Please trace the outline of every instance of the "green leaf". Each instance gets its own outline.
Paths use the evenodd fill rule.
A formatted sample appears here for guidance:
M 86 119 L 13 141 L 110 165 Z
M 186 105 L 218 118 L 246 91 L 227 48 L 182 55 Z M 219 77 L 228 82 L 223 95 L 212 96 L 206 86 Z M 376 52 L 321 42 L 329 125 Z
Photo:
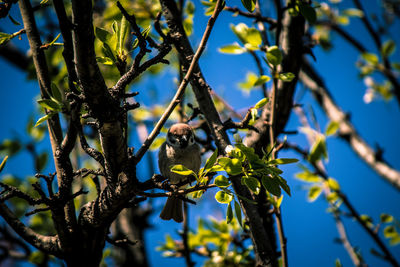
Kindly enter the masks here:
M 273 65 L 275 67 L 279 65 L 281 63 L 282 59 L 282 54 L 278 47 L 276 46 L 271 46 L 267 49 L 266 56 L 266 57 L 269 63 Z
M 242 181 L 251 191 L 257 195 L 259 194 L 261 185 L 258 179 L 253 177 L 242 177 Z
M 312 202 L 316 200 L 318 198 L 322 191 L 322 188 L 320 186 L 316 185 L 315 185 L 313 186 L 309 189 L 309 190 L 307 198 L 308 198 L 308 201 Z
M 268 98 L 264 98 L 262 99 L 256 103 L 257 104 L 253 107 L 257 109 L 264 107 L 265 105 L 266 104 L 267 104 L 269 99 Z
M 400 71 L 400 63 L 396 62 L 393 62 L 392 65 L 393 68 L 399 71 Z
M 9 156 L 10 157 L 14 155 L 19 152 L 22 148 L 21 142 L 17 139 L 12 140 L 8 139 L 5 139 L 0 145 L 0 150 L 1 154 L 5 154 Z
M 118 42 L 117 42 L 119 54 L 122 54 L 124 47 L 126 35 L 129 29 L 129 24 L 126 19 L 125 16 L 122 16 L 121 21 L 121 25 L 118 38 Z
M 385 227 L 383 233 L 384 233 L 384 237 L 387 238 L 392 238 L 398 235 L 398 234 L 394 226 L 392 225 L 390 225 Z
M 0 172 L 3 170 L 8 159 L 8 156 L 5 156 L 5 157 L 0 165 Z
M 220 175 L 215 178 L 214 183 L 219 187 L 226 187 L 230 186 L 230 182 L 229 182 L 228 178 L 224 177 L 226 176 Z
M 217 202 L 224 204 L 230 203 L 233 199 L 233 196 L 230 194 L 224 191 L 218 191 L 215 195 L 215 200 L 216 198 Z
M 62 93 L 64 92 L 61 92 L 61 91 L 54 82 L 51 82 L 51 86 L 52 96 L 56 101 L 58 101 L 59 104 L 61 104 L 63 100 Z
M 17 21 L 9 14 L 8 16 L 11 21 L 13 24 L 18 26 L 22 24 Z
M 379 61 L 379 59 L 377 55 L 372 53 L 364 53 L 361 55 L 363 59 L 367 62 L 372 65 L 377 65 Z
M 187 35 L 187 36 L 191 36 L 193 32 L 193 16 L 188 16 L 188 17 L 184 19 L 183 24 L 184 29 Z
M 392 247 L 393 246 L 400 244 L 400 236 L 398 233 L 398 235 L 390 239 L 389 243 Z
M 298 173 L 294 176 L 300 180 L 305 181 L 303 182 L 314 183 L 321 182 L 322 180 L 323 179 L 319 176 L 310 172 L 311 171 L 303 171 L 305 172 Z
M 285 73 L 280 73 L 279 75 L 279 79 L 283 81 L 284 82 L 291 82 L 295 77 L 295 75 L 293 73 L 289 72 Z
M 271 78 L 270 77 L 266 75 L 263 75 L 259 77 L 258 78 L 254 84 L 254 86 L 259 86 L 269 81 L 270 81 Z
M 380 221 L 383 223 L 389 223 L 393 221 L 393 216 L 389 214 L 382 213 L 380 216 Z
M 388 41 L 384 42 L 381 48 L 381 52 L 382 56 L 387 58 L 387 57 L 391 56 L 394 52 L 396 48 L 396 45 L 394 41 L 392 40 L 386 40 Z
M 106 43 L 111 39 L 112 35 L 111 33 L 104 29 L 97 27 L 95 29 L 95 34 L 96 36 L 101 42 Z
M 362 220 L 368 227 L 372 227 L 373 225 L 373 221 L 371 217 L 367 215 L 363 214 L 364 215 L 360 215 L 361 222 Z
M 256 1 L 254 0 L 241 0 L 241 1 L 243 5 L 249 12 L 253 12 L 255 8 Z
M 269 161 L 268 164 L 273 165 L 279 165 L 295 163 L 299 161 L 298 159 L 292 158 L 277 158 L 279 159 L 271 160 Z
M 362 18 L 364 15 L 363 11 L 359 9 L 353 8 L 349 8 L 342 11 L 342 13 L 343 15 L 353 17 L 357 17 Z
M 194 15 L 195 10 L 195 6 L 192 1 L 187 1 L 185 7 L 185 12 L 189 15 Z
M 322 135 L 318 135 L 315 141 L 310 150 L 310 153 L 308 159 L 311 163 L 314 163 L 323 158 L 327 160 L 328 156 L 326 145 L 326 141 L 324 136 Z
M 340 259 L 336 259 L 335 262 L 335 267 L 342 267 L 342 265 Z
M 41 99 L 37 101 L 40 106 L 49 110 L 56 111 L 61 111 L 62 107 L 63 106 L 59 103 L 51 99 Z
M 225 171 L 230 175 L 237 175 L 241 173 L 242 173 L 242 171 L 241 162 L 236 158 L 231 159 L 226 157 L 223 157 L 218 159 L 218 164 L 222 166 Z
M 0 32 L 0 45 L 6 44 L 11 38 L 11 35 L 6 33 Z
M 287 184 L 287 181 L 283 178 L 281 176 L 277 176 L 276 178 L 281 188 L 290 196 L 291 196 L 291 193 L 290 188 Z
M 337 131 L 339 128 L 339 122 L 335 121 L 330 121 L 330 122 L 327 127 L 325 131 L 325 134 L 328 136 L 334 135 Z
M 248 28 L 246 36 L 246 41 L 252 46 L 256 48 L 262 44 L 262 40 L 260 32 L 255 28 Z
M 196 177 L 197 179 L 197 174 L 193 171 L 184 166 L 184 165 L 179 164 L 177 165 L 172 166 L 170 170 L 175 173 L 186 176 L 192 175 Z
M 242 217 L 241 208 L 239 204 L 239 202 L 238 204 L 235 200 L 234 202 L 234 205 L 236 217 L 237 218 L 239 223 L 242 227 L 243 224 L 242 223 Z
M 35 126 L 36 127 L 42 123 L 43 122 L 47 120 L 56 113 L 50 113 L 40 118 L 39 119 L 36 123 Z
M 308 4 L 304 3 L 300 3 L 298 6 L 299 11 L 303 16 L 310 24 L 314 24 L 316 22 L 317 16 L 315 9 Z
M 338 191 L 340 190 L 340 186 L 338 182 L 333 178 L 328 178 L 327 182 L 330 189 L 334 191 Z
M 247 51 L 246 50 L 246 49 L 242 47 L 237 43 L 232 44 L 223 46 L 217 50 L 221 53 L 232 54 L 241 54 Z
M 272 194 L 278 197 L 281 195 L 281 189 L 278 182 L 277 183 L 276 179 L 265 176 L 263 176 L 261 180 L 262 183 L 265 189 Z
M 226 223 L 228 224 L 232 222 L 233 217 L 233 213 L 231 203 L 229 202 L 227 209 L 226 219 Z
M 40 5 L 42 5 L 47 4 L 49 0 L 42 0 L 40 3 Z
M 115 63 L 112 61 L 113 60 L 107 57 L 96 57 L 97 62 L 98 62 L 105 65 L 112 65 Z
M 113 61 L 115 64 L 116 60 L 114 54 L 111 48 L 107 43 L 103 43 L 102 51 L 106 57 L 107 57 Z

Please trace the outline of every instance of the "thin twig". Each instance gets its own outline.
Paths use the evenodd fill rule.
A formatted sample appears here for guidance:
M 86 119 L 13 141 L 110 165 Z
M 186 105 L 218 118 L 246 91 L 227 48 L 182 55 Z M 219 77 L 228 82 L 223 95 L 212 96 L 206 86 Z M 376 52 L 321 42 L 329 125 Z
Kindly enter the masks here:
M 182 97 L 189 82 L 196 65 L 205 48 L 212 29 L 216 19 L 221 11 L 224 1 L 218 0 L 213 14 L 209 20 L 198 48 L 192 60 L 189 68 L 178 89 L 175 95 L 153 130 L 136 154 L 135 157 L 136 162 L 139 162 L 150 146 L 154 140 L 158 135 L 161 129 L 171 114 L 175 107 L 179 104 L 178 100 Z
M 249 18 L 253 18 L 257 21 L 260 21 L 268 23 L 273 26 L 275 26 L 277 22 L 273 19 L 268 17 L 265 17 L 258 13 L 257 12 L 255 13 L 246 12 L 241 10 L 237 7 L 232 7 L 226 6 L 225 5 L 224 10 L 243 16 Z

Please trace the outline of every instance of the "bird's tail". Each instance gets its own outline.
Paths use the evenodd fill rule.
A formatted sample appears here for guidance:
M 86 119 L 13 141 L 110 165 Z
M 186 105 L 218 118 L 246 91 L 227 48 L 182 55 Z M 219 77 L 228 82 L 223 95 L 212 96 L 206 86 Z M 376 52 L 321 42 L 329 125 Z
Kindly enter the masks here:
M 172 197 L 168 197 L 167 201 L 160 215 L 160 218 L 164 220 L 168 220 L 172 219 L 179 223 L 183 221 L 183 205 L 182 200 L 174 196 L 170 196 Z

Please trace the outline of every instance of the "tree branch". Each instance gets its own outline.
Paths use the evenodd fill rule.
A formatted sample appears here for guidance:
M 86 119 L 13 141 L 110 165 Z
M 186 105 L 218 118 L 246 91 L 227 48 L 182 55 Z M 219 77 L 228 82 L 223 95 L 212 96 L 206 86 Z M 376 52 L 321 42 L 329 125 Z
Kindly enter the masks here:
M 45 236 L 35 233 L 31 228 L 27 227 L 21 222 L 19 220 L 8 208 L 4 203 L 0 203 L 0 214 L 16 233 L 21 237 L 27 242 L 36 248 L 50 254 L 60 257 L 61 255 L 60 241 L 57 236 Z
M 331 121 L 339 122 L 339 136 L 349 144 L 357 155 L 382 177 L 388 182 L 392 184 L 396 189 L 400 190 L 400 172 L 392 168 L 389 164 L 379 157 L 375 156 L 377 155 L 376 151 L 369 146 L 362 138 L 351 123 L 345 114 L 334 101 L 320 76 L 312 66 L 308 62 L 304 62 L 300 77 L 302 83 L 309 88 L 319 104 L 323 109 Z

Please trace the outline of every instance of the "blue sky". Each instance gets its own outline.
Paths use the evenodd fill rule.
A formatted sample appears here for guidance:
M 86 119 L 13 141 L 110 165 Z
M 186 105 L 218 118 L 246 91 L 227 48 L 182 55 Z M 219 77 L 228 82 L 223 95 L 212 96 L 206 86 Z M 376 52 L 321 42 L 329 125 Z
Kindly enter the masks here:
M 317 47 L 313 50 L 317 58 L 314 64 L 325 80 L 334 98 L 344 111 L 351 112 L 351 120 L 365 140 L 373 146 L 377 143 L 384 149 L 384 156 L 394 168 L 400 169 L 400 159 L 398 152 L 400 145 L 399 105 L 394 101 L 386 102 L 379 100 L 370 104 L 365 104 L 362 99 L 366 89 L 354 65 L 360 54 L 338 36 L 334 36 L 334 49 L 327 53 Z M 345 267 L 353 265 L 342 245 L 334 243 L 334 239 L 338 236 L 333 218 L 326 211 L 328 206 L 322 198 L 312 203 L 307 202 L 303 183 L 293 178 L 294 174 L 300 170 L 295 166 L 285 167 L 285 176 L 292 190 L 292 197 L 285 195 L 282 207 L 285 233 L 288 239 L 289 264 L 293 266 L 333 266 L 335 259 L 339 258 Z M 394 189 L 357 157 L 344 141 L 333 137 L 328 139 L 329 161 L 326 165 L 329 175 L 339 181 L 343 191 L 361 214 L 368 214 L 377 222 L 381 213 L 390 213 L 400 220 L 399 192 Z M 230 29 L 230 23 L 237 24 L 243 20 L 224 11 L 217 21 L 205 53 L 199 62 L 209 85 L 236 109 L 246 109 L 262 98 L 260 90 L 255 90 L 248 96 L 243 94 L 237 87 L 238 82 L 243 81 L 248 71 L 258 72 L 249 55 L 239 55 L 235 56 L 220 54 L 216 48 L 237 41 Z M 0 141 L 17 135 L 26 140 L 25 126 L 29 116 L 35 109 L 35 97 L 38 93 L 38 86 L 36 82 L 26 80 L 26 75 L 0 58 L 2 86 L 0 92 Z M 161 264 L 173 264 L 184 267 L 184 259 L 165 259 L 153 248 L 163 241 L 166 233 L 176 236 L 179 225 L 173 222 L 160 221 L 157 212 L 150 218 L 154 226 L 146 235 L 150 262 L 155 266 Z M 133 90 L 141 92 L 137 100 L 146 106 L 154 103 L 148 88 L 159 88 L 160 99 L 166 101 L 173 97 L 174 73 L 168 72 L 156 77 L 148 76 Z M 360 249 L 367 263 L 371 266 L 390 266 L 368 253 L 371 247 L 376 247 L 360 226 L 351 219 L 345 217 L 344 221 L 351 242 Z M 213 201 L 213 190 L 204 196 L 211 201 L 203 201 L 191 208 L 190 217 L 191 225 L 195 230 L 197 217 L 211 215 L 221 218 L 225 212 L 225 208 Z M 26 153 L 21 153 L 7 162 L 6 173 L 12 173 L 22 177 L 32 174 L 32 161 Z M 356 19 L 352 19 L 351 33 L 367 47 L 374 47 L 364 28 Z M 195 38 L 192 38 L 192 44 L 197 45 L 207 20 L 203 15 L 203 9 L 199 4 L 195 16 Z M 300 102 L 306 106 L 312 105 L 323 130 L 328 122 L 325 116 L 307 92 Z M 308 147 L 304 137 L 300 134 L 296 136 L 288 136 L 289 141 L 298 142 L 304 147 Z M 297 117 L 292 115 L 286 130 L 295 130 L 299 125 Z M 376 0 L 367 2 L 368 11 L 377 11 Z M 399 29 L 398 24 L 391 30 L 395 39 L 399 44 Z M 142 167 L 138 176 L 143 180 L 151 176 Z M 14 42 L 20 47 L 26 47 L 26 39 L 24 35 L 21 41 Z M 164 199 L 155 199 L 154 207 L 160 209 Z M 400 246 L 390 248 L 394 255 L 400 255 Z M 393 57 L 394 61 L 400 62 L 400 52 L 398 48 Z M 2 29 L 9 28 L 9 21 L 1 20 Z M 13 16 L 20 21 L 17 8 L 13 7 Z M 240 1 L 227 1 L 230 6 L 240 5 Z M 297 155 L 284 152 L 280 157 Z M 46 141 L 38 148 L 46 150 Z M 350 1 L 344 1 L 343 5 L 348 6 Z M 245 20 L 250 26 L 252 20 Z M 53 170 L 49 165 L 48 170 Z

